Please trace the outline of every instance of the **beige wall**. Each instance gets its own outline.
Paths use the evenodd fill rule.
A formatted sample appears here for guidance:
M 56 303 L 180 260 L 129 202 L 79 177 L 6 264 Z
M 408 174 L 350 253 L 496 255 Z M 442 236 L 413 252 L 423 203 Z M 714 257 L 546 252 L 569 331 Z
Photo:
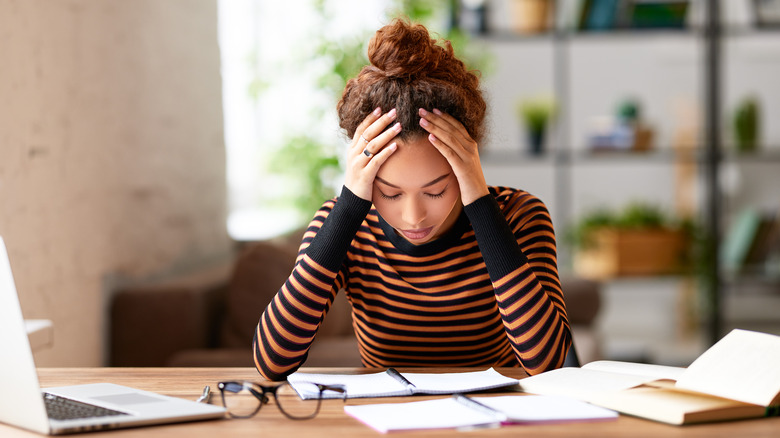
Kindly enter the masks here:
M 226 255 L 232 246 L 225 230 L 226 208 L 225 152 L 222 128 L 221 91 L 215 0 L 0 0 L 0 232 L 8 248 L 26 318 L 46 318 L 54 321 L 54 347 L 36 354 L 39 365 L 101 365 L 106 354 L 108 294 L 117 284 L 161 277 Z

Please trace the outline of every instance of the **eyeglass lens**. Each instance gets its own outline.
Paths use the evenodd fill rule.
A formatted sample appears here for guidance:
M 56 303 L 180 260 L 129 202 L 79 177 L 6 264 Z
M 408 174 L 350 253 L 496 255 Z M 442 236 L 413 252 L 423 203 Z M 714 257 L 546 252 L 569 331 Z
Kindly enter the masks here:
M 280 385 L 264 387 L 250 382 L 222 382 L 220 386 L 224 405 L 229 415 L 238 418 L 247 418 L 256 414 L 264 404 L 268 403 L 273 399 L 282 413 L 292 419 L 304 419 L 313 418 L 318 412 L 321 403 L 321 399 L 302 400 L 287 382 Z M 312 383 L 313 391 L 318 392 L 318 387 Z

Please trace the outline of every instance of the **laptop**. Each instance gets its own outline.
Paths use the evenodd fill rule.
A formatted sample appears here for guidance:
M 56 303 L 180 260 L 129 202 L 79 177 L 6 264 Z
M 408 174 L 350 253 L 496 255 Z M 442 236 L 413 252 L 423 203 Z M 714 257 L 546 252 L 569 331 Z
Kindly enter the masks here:
M 140 390 L 110 383 L 101 383 L 41 389 L 12 274 L 6 247 L 0 235 L 0 388 L 3 392 L 0 402 L 0 422 L 48 435 L 209 419 L 224 417 L 224 408 L 217 406 Z M 70 406 L 75 406 L 76 416 L 72 412 Z

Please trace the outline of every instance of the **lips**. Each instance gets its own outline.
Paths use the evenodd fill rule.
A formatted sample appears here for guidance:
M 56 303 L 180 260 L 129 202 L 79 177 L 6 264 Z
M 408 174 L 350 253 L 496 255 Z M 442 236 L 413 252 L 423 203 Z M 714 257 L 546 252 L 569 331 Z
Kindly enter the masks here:
M 424 239 L 430 235 L 434 227 L 428 227 L 428 228 L 409 230 L 400 230 L 404 237 L 405 237 L 409 240 L 420 240 Z

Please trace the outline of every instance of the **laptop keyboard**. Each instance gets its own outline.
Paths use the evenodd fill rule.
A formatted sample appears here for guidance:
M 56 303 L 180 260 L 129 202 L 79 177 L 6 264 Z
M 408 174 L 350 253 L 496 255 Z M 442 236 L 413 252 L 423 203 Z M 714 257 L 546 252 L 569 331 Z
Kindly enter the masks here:
M 48 393 L 44 393 L 44 399 L 48 415 L 50 419 L 59 420 L 64 420 L 126 415 L 126 413 L 69 399 Z

